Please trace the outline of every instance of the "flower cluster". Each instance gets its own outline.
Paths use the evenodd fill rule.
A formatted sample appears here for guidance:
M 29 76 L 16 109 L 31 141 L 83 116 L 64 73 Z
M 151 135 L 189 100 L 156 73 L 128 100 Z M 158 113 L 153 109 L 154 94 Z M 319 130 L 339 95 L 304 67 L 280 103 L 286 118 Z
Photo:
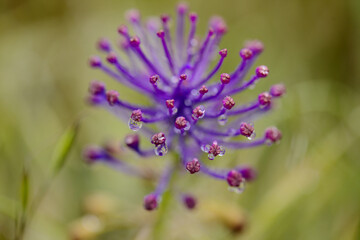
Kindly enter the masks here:
M 92 105 L 105 108 L 121 118 L 125 118 L 131 130 L 136 132 L 140 130 L 146 135 L 153 146 L 152 150 L 140 147 L 140 137 L 136 134 L 130 134 L 125 139 L 126 146 L 142 157 L 163 156 L 169 151 L 177 152 L 181 159 L 179 164 L 191 174 L 201 173 L 223 181 L 233 190 L 237 192 L 243 191 L 245 182 L 254 179 L 256 174 L 252 168 L 239 166 L 231 169 L 214 169 L 207 166 L 206 161 L 215 159 L 225 155 L 225 149 L 236 149 L 249 148 L 278 142 L 282 135 L 276 127 L 268 127 L 260 138 L 255 138 L 255 127 L 250 121 L 272 109 L 275 99 L 286 93 L 283 84 L 273 85 L 268 92 L 262 92 L 251 102 L 243 104 L 235 102 L 233 96 L 252 88 L 269 74 L 269 68 L 263 65 L 258 66 L 248 79 L 246 78 L 255 61 L 264 48 L 262 42 L 255 40 L 247 42 L 239 54 L 241 59 L 240 63 L 233 72 L 225 73 L 220 70 L 228 54 L 227 49 L 218 49 L 220 41 L 227 31 L 227 26 L 221 17 L 211 17 L 208 30 L 203 38 L 196 35 L 198 17 L 196 13 L 188 13 L 188 7 L 184 4 L 178 4 L 177 11 L 176 29 L 174 35 L 170 34 L 171 17 L 163 14 L 158 20 L 150 19 L 144 25 L 137 10 L 131 10 L 126 15 L 132 27 L 131 33 L 127 26 L 121 25 L 118 29 L 121 39 L 119 46 L 114 46 L 106 39 L 99 39 L 98 48 L 106 54 L 105 61 L 96 55 L 89 59 L 90 66 L 103 72 L 122 84 L 135 90 L 149 97 L 149 106 L 144 106 L 130 103 L 130 99 L 122 98 L 116 90 L 106 89 L 104 84 L 96 80 L 90 84 L 88 100 Z M 90 147 L 85 151 L 86 157 L 90 162 L 102 162 L 129 174 L 142 175 L 136 168 L 117 158 L 105 147 Z M 178 167 L 170 164 L 164 171 L 155 190 L 144 198 L 144 207 L 148 210 L 156 209 L 163 193 L 166 189 L 172 174 Z M 196 199 L 188 194 L 181 194 L 183 203 L 189 208 L 195 208 Z M 185 34 L 186 17 L 189 19 L 189 33 Z M 231 140 L 237 136 L 246 137 L 243 141 Z

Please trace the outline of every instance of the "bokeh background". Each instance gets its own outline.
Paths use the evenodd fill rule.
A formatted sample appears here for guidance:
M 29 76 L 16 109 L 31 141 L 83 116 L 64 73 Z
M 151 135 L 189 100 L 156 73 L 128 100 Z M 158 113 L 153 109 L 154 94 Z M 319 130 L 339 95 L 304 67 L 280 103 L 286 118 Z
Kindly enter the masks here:
M 14 239 L 15 219 L 19 217 L 25 178 L 30 203 L 46 183 L 52 182 L 35 214 L 27 224 L 24 239 L 34 240 L 89 239 L 153 239 L 153 231 L 157 227 L 158 239 L 317 239 L 360 239 L 360 94 L 360 0 L 274 0 L 270 1 L 252 0 L 197 0 L 189 1 L 190 8 L 200 15 L 200 33 L 206 32 L 207 20 L 214 14 L 223 16 L 228 24 L 229 31 L 219 46 L 228 48 L 229 54 L 224 69 L 230 71 L 239 63 L 238 51 L 247 39 L 261 39 L 267 48 L 256 63 L 269 65 L 271 74 L 248 95 L 238 99 L 246 100 L 277 82 L 286 83 L 288 95 L 280 100 L 276 110 L 254 124 L 261 130 L 270 125 L 277 125 L 285 135 L 279 145 L 229 153 L 216 165 L 229 166 L 245 163 L 258 169 L 258 178 L 240 195 L 229 192 L 224 184 L 200 175 L 193 179 L 185 175 L 178 176 L 177 187 L 199 197 L 199 207 L 193 211 L 187 211 L 174 196 L 165 211 L 147 212 L 142 208 L 142 197 L 151 191 L 153 184 L 126 176 L 103 166 L 87 166 L 81 158 L 82 148 L 88 144 L 121 139 L 130 132 L 125 124 L 103 110 L 88 107 L 84 100 L 89 82 L 93 79 L 103 80 L 122 94 L 139 102 L 144 100 L 135 93 L 121 88 L 100 72 L 90 69 L 87 64 L 88 56 L 96 53 L 95 43 L 101 37 L 105 36 L 115 41 L 118 37 L 116 30 L 118 25 L 125 22 L 123 13 L 130 8 L 138 8 L 144 17 L 157 16 L 168 11 L 173 17 L 177 0 L 139 0 L 135 1 L 113 0 L 1 0 L 0 5 L 0 240 Z M 77 137 L 65 164 L 56 178 L 50 180 L 54 150 L 63 134 L 77 119 L 81 119 Z M 143 161 L 129 152 L 123 152 L 125 159 L 143 165 L 161 166 L 163 160 Z

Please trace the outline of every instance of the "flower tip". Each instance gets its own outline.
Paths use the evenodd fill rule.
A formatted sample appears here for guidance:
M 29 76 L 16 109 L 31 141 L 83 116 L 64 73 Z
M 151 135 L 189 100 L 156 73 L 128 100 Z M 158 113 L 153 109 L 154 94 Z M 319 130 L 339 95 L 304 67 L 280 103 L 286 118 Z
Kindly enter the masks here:
M 193 120 L 197 120 L 203 118 L 205 114 L 205 108 L 202 106 L 197 106 L 197 107 L 193 109 L 192 114 L 192 118 Z
M 151 139 L 151 143 L 155 145 L 156 147 L 165 143 L 166 141 L 166 137 L 164 133 L 160 132 L 155 134 L 154 134 Z
M 94 81 L 91 82 L 89 88 L 89 92 L 93 95 L 100 95 L 105 93 L 105 84 L 99 81 L 94 80 Z
M 211 18 L 210 23 L 210 27 L 218 34 L 225 34 L 227 31 L 227 26 L 225 22 L 222 17 L 216 16 L 215 16 Z
M 277 85 L 273 85 L 270 89 L 270 94 L 274 97 L 279 97 L 286 93 L 286 88 L 284 84 L 275 84 Z
M 116 53 L 112 52 L 110 52 L 107 56 L 107 58 L 106 58 L 109 63 L 114 64 L 118 62 Z
M 227 73 L 222 73 L 220 77 L 221 83 L 225 85 L 229 83 L 230 83 L 231 78 L 229 74 Z
M 208 90 L 204 84 L 199 90 L 199 93 L 202 95 L 206 94 L 208 91 Z
M 272 97 L 268 92 L 264 92 L 260 94 L 259 94 L 258 98 L 258 102 L 261 106 L 265 107 L 270 106 Z
M 183 196 L 183 202 L 186 207 L 190 210 L 194 209 L 196 207 L 197 203 L 196 198 L 190 195 L 187 195 Z
M 125 25 L 120 25 L 118 28 L 118 33 L 124 36 L 128 35 L 128 27 Z
M 254 127 L 252 125 L 245 122 L 244 122 L 240 124 L 240 134 L 247 137 L 251 137 L 254 132 Z
M 138 47 L 140 44 L 140 40 L 137 36 L 133 36 L 135 37 L 130 38 L 130 45 L 133 47 Z
M 246 180 L 247 181 L 252 181 L 256 179 L 257 175 L 257 173 L 255 169 L 251 167 L 242 167 L 237 170 L 241 173 L 241 174 Z
M 111 45 L 108 39 L 104 38 L 102 38 L 98 41 L 97 45 L 100 50 L 107 52 L 111 50 Z
M 140 14 L 139 10 L 135 9 L 131 9 L 127 11 L 125 15 L 127 20 L 134 23 L 138 23 L 140 20 Z
M 244 180 L 244 179 L 241 173 L 235 170 L 232 170 L 228 172 L 227 177 L 226 179 L 229 186 L 234 187 L 239 187 L 240 185 Z
M 265 130 L 265 138 L 272 143 L 274 143 L 280 141 L 282 137 L 282 133 L 275 127 L 270 127 Z
M 188 10 L 188 5 L 185 3 L 179 3 L 177 7 L 177 9 L 178 13 L 182 15 L 186 13 Z
M 132 149 L 137 150 L 139 149 L 139 144 L 140 142 L 139 135 L 135 134 L 130 134 L 125 137 L 125 143 L 128 147 Z
M 198 18 L 198 15 L 195 13 L 193 12 L 189 14 L 189 18 L 191 22 L 196 22 Z
M 96 68 L 96 67 L 100 67 L 101 65 L 101 58 L 97 56 L 93 56 L 89 58 L 89 62 L 90 66 Z
M 165 34 L 166 33 L 162 30 L 160 30 L 157 32 L 157 36 L 160 38 L 164 38 Z
M 227 49 L 223 49 L 219 51 L 219 55 L 224 58 L 227 56 Z
M 257 76 L 257 77 L 262 78 L 267 77 L 269 73 L 269 70 L 267 66 L 263 65 L 259 66 L 258 66 L 255 71 L 255 72 Z
M 240 53 L 239 53 L 242 59 L 243 58 L 245 60 L 246 60 L 250 59 L 253 55 L 253 52 L 248 48 L 245 48 L 241 49 Z
M 84 159 L 89 163 L 92 163 L 99 159 L 103 157 L 103 149 L 97 146 L 89 146 L 85 148 L 83 152 Z
M 146 210 L 151 211 L 157 208 L 158 206 L 158 200 L 156 195 L 152 193 L 153 194 L 150 194 L 144 197 L 144 207 Z
M 139 109 L 135 110 L 134 110 L 131 115 L 131 119 L 135 122 L 141 122 L 142 120 L 142 116 L 143 118 L 142 113 L 143 112 Z
M 159 79 L 159 76 L 157 75 L 153 75 L 149 78 L 149 82 L 154 85 L 156 84 Z
M 110 106 L 112 106 L 118 102 L 119 100 L 119 93 L 117 91 L 113 90 L 110 90 L 106 92 L 106 98 Z
M 170 100 L 166 100 L 166 105 L 168 109 L 173 109 L 174 108 L 174 104 L 175 100 L 173 99 L 168 99 Z
M 170 19 L 170 16 L 166 14 L 162 14 L 160 17 L 160 18 L 163 23 L 167 23 Z
M 253 54 L 257 55 L 261 53 L 264 49 L 264 46 L 262 42 L 258 40 L 250 40 L 252 41 L 248 41 L 245 43 L 245 47 L 249 49 L 253 52 Z
M 187 162 L 186 164 L 186 168 L 190 174 L 192 174 L 196 173 L 200 171 L 200 163 L 197 158 L 195 158 L 192 160 Z
M 181 74 L 180 76 L 180 80 L 185 81 L 187 79 L 187 75 L 185 74 Z
M 181 116 L 179 117 L 177 117 L 175 121 L 175 126 L 176 128 L 181 130 L 182 129 L 186 128 L 188 124 L 188 121 L 184 118 L 186 117 Z
M 227 96 L 223 99 L 222 103 L 224 108 L 228 110 L 232 109 L 234 107 L 235 103 L 233 99 L 234 98 L 229 97 L 231 96 Z

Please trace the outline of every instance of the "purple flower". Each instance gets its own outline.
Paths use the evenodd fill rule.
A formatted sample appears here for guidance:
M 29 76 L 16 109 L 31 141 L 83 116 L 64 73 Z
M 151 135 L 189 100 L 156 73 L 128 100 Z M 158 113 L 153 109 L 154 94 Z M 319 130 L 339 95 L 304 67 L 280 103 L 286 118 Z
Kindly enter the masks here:
M 249 71 L 264 48 L 263 44 L 256 40 L 248 41 L 240 51 L 240 64 L 231 72 L 225 73 L 220 70 L 228 54 L 233 54 L 225 49 L 219 49 L 220 41 L 228 30 L 225 21 L 219 17 L 214 17 L 210 20 L 208 30 L 203 37 L 196 35 L 198 16 L 194 13 L 188 14 L 188 5 L 180 4 L 177 9 L 174 35 L 170 35 L 171 16 L 163 15 L 157 21 L 152 20 L 143 24 L 139 11 L 131 10 L 126 15 L 133 31 L 129 31 L 128 26 L 122 25 L 117 29 L 121 39 L 118 49 L 103 37 L 98 42 L 98 49 L 106 55 L 102 58 L 95 56 L 91 57 L 89 61 L 90 66 L 101 71 L 126 87 L 131 88 L 148 97 L 148 105 L 140 105 L 132 103 L 133 99 L 122 96 L 116 90 L 106 89 L 105 84 L 94 80 L 90 85 L 88 102 L 93 105 L 104 108 L 127 121 L 131 130 L 141 132 L 154 147 L 146 150 L 140 143 L 140 134 L 127 134 L 124 144 L 141 157 L 165 156 L 169 152 L 176 152 L 180 157 L 180 169 L 187 170 L 190 174 L 201 173 L 227 183 L 231 189 L 240 192 L 244 189 L 245 180 L 252 181 L 257 174 L 253 168 L 237 166 L 229 169 L 214 169 L 207 166 L 207 160 L 213 160 L 225 155 L 225 149 L 236 149 L 249 148 L 278 142 L 282 136 L 279 130 L 274 127 L 268 128 L 261 137 L 255 138 L 255 127 L 250 121 L 272 109 L 274 101 L 285 93 L 284 85 L 278 84 L 271 87 L 268 92 L 259 93 L 251 102 L 240 103 L 236 100 L 239 93 L 251 88 L 268 76 L 269 68 L 260 64 L 247 79 Z M 101 162 L 128 174 L 142 177 L 141 171 L 125 161 L 121 160 L 103 147 L 91 147 L 85 151 L 85 157 L 90 163 Z M 152 211 L 158 207 L 163 193 L 167 188 L 173 172 L 179 169 L 172 160 L 163 172 L 156 189 L 144 198 L 144 208 Z M 195 198 L 187 196 L 182 200 L 188 208 L 193 208 L 196 203 Z M 189 33 L 185 33 L 185 18 L 189 18 Z M 230 138 L 243 135 L 243 140 L 237 141 Z

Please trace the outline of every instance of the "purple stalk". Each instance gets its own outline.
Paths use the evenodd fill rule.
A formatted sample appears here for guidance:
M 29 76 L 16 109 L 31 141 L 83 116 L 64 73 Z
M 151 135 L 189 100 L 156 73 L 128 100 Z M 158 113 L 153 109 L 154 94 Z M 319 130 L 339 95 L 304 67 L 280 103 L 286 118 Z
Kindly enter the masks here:
M 260 105 L 259 104 L 257 101 L 256 102 L 248 106 L 244 106 L 237 109 L 233 109 L 233 110 L 228 112 L 227 115 L 231 116 L 232 115 L 236 115 L 245 113 L 255 109 L 258 109 Z

